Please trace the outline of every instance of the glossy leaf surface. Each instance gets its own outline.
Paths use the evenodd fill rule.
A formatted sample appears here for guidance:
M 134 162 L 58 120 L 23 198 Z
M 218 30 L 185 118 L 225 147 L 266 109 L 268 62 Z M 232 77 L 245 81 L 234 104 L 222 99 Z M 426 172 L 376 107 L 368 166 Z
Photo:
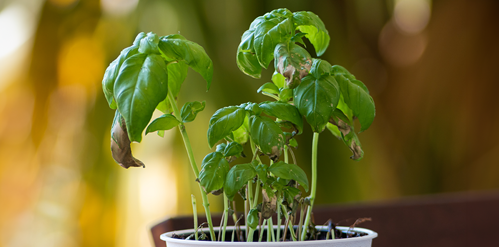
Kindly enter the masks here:
M 164 130 L 169 130 L 179 125 L 181 121 L 178 121 L 176 117 L 170 114 L 165 114 L 161 116 L 152 121 L 149 125 L 146 130 L 146 134 L 157 131 Z
M 333 111 L 337 106 L 340 96 L 340 91 L 334 78 L 330 75 L 324 75 L 319 78 L 314 77 L 312 74 L 310 74 L 304 78 L 299 86 L 294 89 L 294 102 L 299 111 L 306 119 L 311 126 L 313 131 L 319 133 L 323 131 L 333 112 Z
M 278 177 L 285 179 L 292 179 L 296 181 L 297 181 L 307 192 L 309 188 L 308 181 L 306 174 L 300 167 L 294 164 L 288 164 L 282 161 L 280 161 L 271 165 L 268 169 L 268 171 L 272 173 Z
M 257 174 L 254 166 L 249 163 L 244 164 L 239 164 L 232 167 L 226 176 L 226 180 L 224 190 L 229 200 L 233 200 L 233 198 L 242 187 L 247 184 L 247 182 L 254 178 Z
M 188 102 L 182 107 L 181 112 L 181 118 L 184 123 L 190 122 L 194 121 L 194 120 L 199 112 L 203 111 L 205 107 L 205 101 L 201 102 L 196 101 L 192 102 Z
M 209 146 L 212 147 L 219 141 L 223 139 L 233 131 L 238 129 L 243 123 L 246 115 L 245 110 L 240 108 L 236 106 L 230 106 L 217 110 L 210 120 L 209 124 L 208 135 L 207 133 Z
M 283 132 L 277 124 L 272 120 L 266 117 L 256 116 L 256 115 L 250 117 L 249 121 L 250 125 L 250 135 L 252 139 L 262 152 L 267 155 L 273 160 L 277 160 L 279 157 L 285 141 Z
M 369 128 L 373 121 L 375 116 L 375 107 L 374 102 L 368 91 L 366 86 L 362 82 L 358 80 L 341 66 L 335 65 L 333 68 L 333 73 L 341 89 L 344 101 L 353 112 L 354 116 L 358 118 L 361 125 L 361 132 Z
M 297 108 L 293 105 L 281 102 L 264 102 L 260 104 L 260 108 L 264 109 L 264 112 L 268 115 L 275 117 L 279 119 L 289 121 L 295 125 L 299 131 L 300 134 L 303 130 L 303 119 L 300 113 Z
M 199 174 L 199 181 L 201 185 L 207 193 L 211 193 L 219 190 L 223 188 L 226 180 L 226 176 L 229 170 L 229 166 L 228 162 L 224 157 L 222 153 L 218 152 L 214 152 L 205 156 L 202 162 L 201 170 Z
M 167 66 L 168 72 L 168 85 L 169 89 L 175 98 L 176 97 L 177 97 L 180 91 L 182 84 L 187 76 L 188 70 L 188 65 L 184 63 L 186 62 L 180 61 L 177 63 L 172 63 Z
M 114 99 L 114 85 L 119 72 L 122 65 L 125 60 L 130 57 L 138 53 L 138 46 L 132 46 L 122 50 L 120 54 L 108 67 L 105 72 L 102 84 L 105 97 L 111 109 L 116 109 L 116 103 Z
M 320 18 L 315 14 L 311 12 L 307 11 L 301 11 L 293 13 L 293 19 L 296 29 L 300 30 L 302 33 L 306 33 L 305 37 L 307 38 L 314 47 L 318 57 L 323 55 L 329 44 L 330 38 L 324 24 Z
M 206 80 L 207 84 L 207 89 L 209 89 L 211 84 L 213 73 L 213 65 L 212 61 L 206 53 L 203 47 L 193 42 L 186 39 L 180 34 L 174 34 L 166 36 L 160 38 L 158 46 L 160 50 L 166 57 L 175 61 L 183 61 L 197 72 Z
M 124 118 L 126 122 L 128 133 L 130 140 L 140 142 L 142 138 L 142 133 L 149 122 L 156 107 L 159 103 L 165 99 L 168 91 L 168 76 L 164 60 L 159 55 L 151 54 L 136 54 L 127 59 L 123 64 L 115 83 L 114 88 L 114 97 L 117 103 L 118 109 Z
M 229 142 L 231 143 L 227 144 L 223 151 L 223 153 L 225 157 L 234 156 L 241 154 L 242 151 L 243 153 L 243 146 L 240 144 L 236 142 Z

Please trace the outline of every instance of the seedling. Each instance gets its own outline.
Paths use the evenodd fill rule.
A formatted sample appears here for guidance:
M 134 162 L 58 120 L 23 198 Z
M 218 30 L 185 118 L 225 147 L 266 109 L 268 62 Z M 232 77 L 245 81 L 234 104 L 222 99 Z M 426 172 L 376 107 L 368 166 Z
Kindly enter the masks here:
M 130 148 L 130 141 L 141 142 L 142 133 L 158 132 L 161 136 L 163 131 L 178 127 L 182 135 L 193 171 L 199 183 L 207 218 L 211 240 L 217 239 L 213 229 L 207 194 L 223 195 L 224 213 L 220 240 L 225 242 L 225 234 L 231 203 L 237 194 L 242 194 L 245 202 L 246 241 L 262 240 L 262 225 L 273 230 L 272 215 L 277 214 L 277 230 L 268 232 L 266 241 L 280 241 L 288 237 L 294 241 L 313 239 L 315 229 L 310 219 L 317 191 L 317 155 L 319 134 L 327 128 L 334 136 L 342 140 L 351 150 L 353 160 L 361 160 L 364 153 L 354 128 L 354 120 L 359 119 L 362 132 L 372 124 L 375 114 L 374 102 L 365 85 L 344 68 L 311 56 L 305 48 L 304 38 L 308 39 L 318 56 L 323 55 L 329 44 L 330 37 L 323 23 L 317 15 L 303 11 L 293 13 L 286 9 L 278 9 L 255 19 L 243 36 L 237 51 L 237 64 L 241 71 L 254 78 L 260 78 L 262 69 L 268 67 L 273 59 L 275 72 L 269 82 L 262 85 L 257 91 L 270 97 L 274 100 L 256 103 L 249 102 L 219 109 L 210 119 L 207 140 L 210 147 L 217 148 L 203 159 L 200 172 L 196 164 L 184 123 L 193 121 L 198 113 L 204 109 L 206 102 L 188 102 L 179 110 L 176 97 L 185 78 L 188 66 L 200 73 L 210 86 L 213 70 L 212 62 L 201 47 L 178 34 L 160 37 L 152 33 L 138 35 L 132 46 L 124 49 L 118 58 L 111 63 L 104 76 L 103 88 L 110 107 L 117 110 L 111 134 L 113 158 L 123 167 L 144 167 L 143 163 L 133 157 Z M 303 133 L 304 119 L 311 127 L 313 134 L 310 185 L 306 174 L 296 163 L 292 150 L 298 146 L 295 136 Z M 244 145 L 252 147 L 251 162 L 232 165 L 243 155 Z M 157 108 L 165 114 L 151 122 L 152 114 Z M 293 226 L 299 210 L 301 216 L 297 230 Z M 311 194 L 302 198 L 300 187 Z M 268 155 L 269 161 L 264 163 L 259 155 Z M 254 231 L 260 227 L 260 235 L 254 236 Z M 284 219 L 284 230 L 280 230 Z M 233 220 L 239 218 L 234 213 Z

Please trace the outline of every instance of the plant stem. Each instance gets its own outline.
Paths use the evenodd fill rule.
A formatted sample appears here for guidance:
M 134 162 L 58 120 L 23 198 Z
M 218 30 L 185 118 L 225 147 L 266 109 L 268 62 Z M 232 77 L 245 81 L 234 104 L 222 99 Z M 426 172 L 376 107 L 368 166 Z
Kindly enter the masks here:
M 277 194 L 277 226 L 276 241 L 280 241 L 280 235 L 281 217 L 281 200 L 279 191 L 275 194 Z
M 284 162 L 287 163 L 288 163 L 288 158 L 289 160 L 288 155 L 288 147 L 286 144 L 284 147 Z
M 272 221 L 272 217 L 268 219 L 267 224 L 268 224 L 267 229 L 267 242 L 275 242 L 275 238 L 274 234 Z
M 290 216 L 288 214 L 285 206 L 281 204 L 282 209 L 284 213 L 283 213 L 286 219 L 286 226 L 284 226 L 289 228 L 289 230 L 290 234 L 293 241 L 297 241 L 295 234 L 293 230 L 293 224 L 289 218 Z
M 261 242 L 263 236 L 263 232 L 264 232 L 262 228 L 262 227 L 264 228 L 266 224 L 267 220 L 268 219 L 264 219 L 262 225 L 260 227 L 260 234 L 258 242 Z M 268 236 L 270 236 L 269 234 Z
M 197 166 L 189 139 L 183 123 L 180 118 L 180 113 L 177 104 L 171 91 L 168 92 L 168 97 L 174 111 L 175 116 L 179 121 L 180 123 L 178 127 L 182 136 L 187 153 L 190 161 L 191 167 L 193 171 L 196 178 L 200 177 L 199 176 L 199 170 Z M 203 207 L 204 207 L 208 224 L 212 241 L 216 239 L 215 237 L 209 204 L 210 206 L 208 199 L 207 194 L 199 183 L 198 184 L 202 197 L 203 203 Z
M 312 171 L 311 192 L 309 197 L 310 199 L 310 204 L 308 208 L 306 217 L 305 222 L 303 226 L 303 232 L 302 230 L 301 241 L 305 241 L 307 234 L 308 227 L 310 223 L 311 219 L 311 214 L 316 194 L 317 176 L 317 153 L 318 145 L 319 133 L 315 132 L 314 133 L 313 137 L 312 152 Z
M 250 228 L 249 231 L 248 235 L 247 242 L 253 242 L 254 229 Z
M 226 228 L 228 220 L 229 208 L 229 201 L 227 197 L 225 192 L 223 193 L 224 199 L 224 222 L 223 226 L 222 237 L 221 241 L 224 242 L 225 240 Z
M 198 240 L 198 220 L 197 215 L 196 200 L 194 196 L 194 195 L 191 194 L 191 200 L 193 208 L 194 227 L 195 236 L 195 240 Z

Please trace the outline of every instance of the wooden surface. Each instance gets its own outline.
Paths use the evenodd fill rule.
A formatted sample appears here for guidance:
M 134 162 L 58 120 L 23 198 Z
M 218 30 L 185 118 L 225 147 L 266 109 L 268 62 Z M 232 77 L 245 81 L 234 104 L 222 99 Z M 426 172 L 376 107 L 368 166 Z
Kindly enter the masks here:
M 379 235 L 373 242 L 373 247 L 450 247 L 499 246 L 499 231 L 497 226 L 499 218 L 499 191 L 484 193 L 470 193 L 448 194 L 406 198 L 393 201 L 359 204 L 349 204 L 326 206 L 318 206 L 314 208 L 314 218 L 317 223 L 322 223 L 330 219 L 336 222 L 340 221 L 344 225 L 348 225 L 356 219 L 364 217 L 371 217 L 373 221 L 364 223 L 359 226 L 376 231 Z M 156 247 L 165 246 L 164 242 L 159 239 L 159 235 L 168 231 L 192 228 L 192 216 L 185 216 L 168 219 L 152 227 L 151 231 Z M 216 215 L 213 219 L 216 225 L 220 222 L 220 215 Z M 205 222 L 205 217 L 199 217 L 199 222 Z M 233 224 L 231 220 L 229 224 Z

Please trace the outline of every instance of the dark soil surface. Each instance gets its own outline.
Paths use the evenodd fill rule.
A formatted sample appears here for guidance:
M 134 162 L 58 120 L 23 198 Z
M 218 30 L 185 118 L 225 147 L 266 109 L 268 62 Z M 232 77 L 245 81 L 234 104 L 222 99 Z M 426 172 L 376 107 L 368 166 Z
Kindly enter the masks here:
M 368 235 L 366 233 L 358 232 L 351 230 L 341 230 L 335 229 L 335 238 L 337 239 L 357 237 Z M 227 230 L 225 236 L 225 241 L 229 242 L 234 238 L 234 242 L 246 242 L 245 233 L 242 229 L 240 238 L 237 237 L 237 233 L 233 234 L 233 230 Z M 327 234 L 326 229 L 321 231 L 317 231 L 314 235 L 314 237 L 308 236 L 307 239 L 310 240 L 326 240 Z M 175 238 L 180 239 L 194 240 L 194 234 L 190 234 L 180 235 L 175 234 L 171 237 Z M 199 240 L 206 241 L 211 241 L 211 239 L 208 232 L 202 232 L 204 233 L 198 232 Z M 253 242 L 257 242 L 261 232 L 257 229 L 254 233 L 254 238 Z M 262 242 L 266 242 L 267 236 L 267 229 L 263 230 Z M 288 231 L 285 241 L 292 241 L 292 240 Z M 283 235 L 284 231 L 281 229 L 281 236 Z M 216 233 L 218 239 L 218 231 L 214 232 Z M 328 238 L 331 239 L 331 234 Z M 281 239 L 282 242 L 282 236 Z

